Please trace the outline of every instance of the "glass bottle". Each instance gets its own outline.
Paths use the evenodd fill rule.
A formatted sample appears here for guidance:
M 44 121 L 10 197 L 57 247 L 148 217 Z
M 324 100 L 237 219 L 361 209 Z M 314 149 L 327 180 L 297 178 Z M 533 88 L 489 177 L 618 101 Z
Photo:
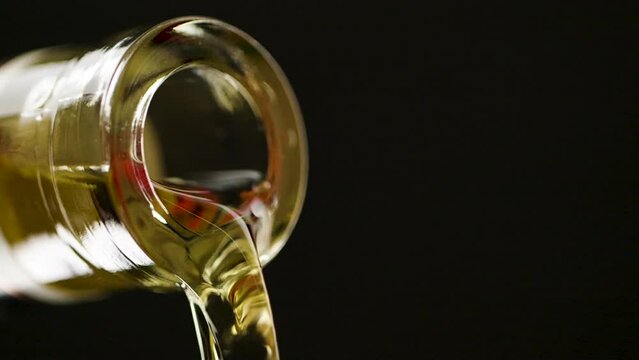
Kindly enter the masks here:
M 188 294 L 198 325 L 203 356 L 222 359 L 225 354 L 243 352 L 238 347 L 256 347 L 253 358 L 277 358 L 277 348 L 261 269 L 284 245 L 298 217 L 306 188 L 307 154 L 302 119 L 293 92 L 276 62 L 257 42 L 239 29 L 212 18 L 189 17 L 170 20 L 144 31 L 126 33 L 95 49 L 56 47 L 26 53 L 0 66 L 0 291 L 13 296 L 24 296 L 48 302 L 74 302 L 118 291 L 142 287 L 158 291 L 183 290 Z

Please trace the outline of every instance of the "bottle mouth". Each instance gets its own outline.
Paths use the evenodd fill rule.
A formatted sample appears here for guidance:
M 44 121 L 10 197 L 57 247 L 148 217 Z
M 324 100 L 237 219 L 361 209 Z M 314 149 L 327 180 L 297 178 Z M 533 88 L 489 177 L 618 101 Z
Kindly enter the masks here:
M 270 220 L 259 224 L 254 241 L 263 266 L 282 248 L 298 218 L 305 193 L 307 165 L 305 134 L 297 102 L 287 80 L 274 60 L 256 41 L 238 29 L 215 19 L 194 17 L 171 20 L 156 26 L 132 40 L 109 86 L 100 116 L 110 131 L 110 160 L 112 192 L 116 211 L 141 247 L 153 257 L 154 249 L 161 245 L 161 233 L 166 230 L 167 217 L 177 218 L 187 229 L 193 218 L 203 216 L 192 209 L 177 215 L 173 209 L 180 198 L 168 196 L 176 187 L 183 194 L 205 199 L 236 210 L 250 212 L 249 216 L 266 216 Z M 154 227 L 158 237 L 137 235 L 150 233 L 149 227 Z
M 233 78 L 215 69 L 202 66 L 194 65 L 182 69 L 167 77 L 154 91 L 144 120 L 143 143 L 143 161 L 151 181 L 158 187 L 173 187 L 197 193 L 208 194 L 220 203 L 235 208 L 242 208 L 249 199 L 248 193 L 270 186 L 267 177 L 269 152 L 265 130 L 257 106 L 242 84 Z M 175 205 L 161 198 L 166 208 Z

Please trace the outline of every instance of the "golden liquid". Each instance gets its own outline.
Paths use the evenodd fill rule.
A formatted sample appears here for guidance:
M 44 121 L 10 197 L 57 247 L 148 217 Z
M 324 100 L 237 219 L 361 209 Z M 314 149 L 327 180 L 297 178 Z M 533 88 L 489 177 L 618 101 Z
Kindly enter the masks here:
M 0 241 L 5 242 L 13 258 L 26 269 L 30 281 L 75 298 L 141 286 L 156 291 L 180 290 L 185 292 L 190 302 L 203 359 L 278 359 L 278 354 L 270 306 L 250 227 L 258 220 L 217 202 L 238 195 L 219 193 L 169 180 L 154 184 L 155 190 L 167 208 L 168 214 L 163 219 L 167 236 L 151 255 L 138 246 L 145 236 L 157 236 L 157 232 L 136 234 L 135 242 L 113 209 L 108 167 L 94 164 L 76 164 L 48 169 L 18 156 L 21 137 L 39 137 L 23 126 L 18 130 L 19 121 L 16 117 L 0 119 Z M 136 266 L 126 260 L 137 255 Z M 112 246 L 113 238 L 118 238 L 118 246 Z M 26 146 L 32 146 L 34 141 L 25 141 Z M 135 250 L 122 251 L 127 246 Z
M 210 18 L 173 19 L 137 36 L 124 38 L 94 50 L 63 48 L 41 50 L 18 57 L 0 68 L 0 289 L 5 292 L 56 301 L 80 300 L 119 290 L 140 287 L 156 291 L 183 290 L 190 302 L 203 359 L 279 359 L 271 312 L 259 261 L 266 263 L 282 248 L 299 214 L 306 183 L 306 148 L 301 116 L 290 87 L 273 59 L 251 39 L 236 29 Z

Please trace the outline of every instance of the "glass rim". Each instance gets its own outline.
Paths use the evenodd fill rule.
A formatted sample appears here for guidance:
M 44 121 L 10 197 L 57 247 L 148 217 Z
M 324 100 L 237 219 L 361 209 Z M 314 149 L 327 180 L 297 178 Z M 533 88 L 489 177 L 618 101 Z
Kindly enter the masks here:
M 131 233 L 136 234 L 138 225 L 134 218 L 144 217 L 148 221 L 162 221 L 158 214 L 163 212 L 163 204 L 153 187 L 144 157 L 143 140 L 145 115 L 155 90 L 170 76 L 193 64 L 204 62 L 216 69 L 216 64 L 222 67 L 221 71 L 230 74 L 248 89 L 259 108 L 267 133 L 269 153 L 268 171 L 270 179 L 277 188 L 276 195 L 284 193 L 295 198 L 294 204 L 283 204 L 289 208 L 275 210 L 275 216 L 286 217 L 286 227 L 278 238 L 266 249 L 258 249 L 260 261 L 264 266 L 279 252 L 289 237 L 299 218 L 307 186 L 308 161 L 306 137 L 301 112 L 297 101 L 289 82 L 272 56 L 253 38 L 238 28 L 213 18 L 197 16 L 189 16 L 168 20 L 154 26 L 132 39 L 121 59 L 106 90 L 100 110 L 100 119 L 110 131 L 110 178 L 116 210 Z M 236 55 L 243 51 L 249 54 L 253 63 L 251 76 L 243 76 L 231 66 L 211 56 L 215 53 Z M 277 178 L 273 173 L 283 166 L 293 169 L 295 179 L 290 180 Z M 296 147 L 298 156 L 289 154 L 282 148 L 289 145 Z M 167 48 L 171 47 L 183 49 L 182 53 L 168 53 Z M 152 252 L 152 244 L 142 244 L 141 248 Z M 210 44 L 216 44 L 218 49 L 212 48 Z M 263 89 L 266 84 L 270 93 Z

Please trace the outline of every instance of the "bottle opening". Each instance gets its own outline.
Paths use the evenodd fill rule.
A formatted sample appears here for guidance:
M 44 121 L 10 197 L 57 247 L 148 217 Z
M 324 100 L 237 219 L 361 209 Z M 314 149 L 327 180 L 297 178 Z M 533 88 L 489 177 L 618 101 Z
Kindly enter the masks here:
M 243 195 L 261 183 L 265 178 L 268 165 L 268 148 L 265 131 L 252 99 L 244 87 L 231 76 L 212 68 L 200 66 L 183 69 L 168 77 L 156 90 L 151 99 L 145 121 L 143 141 L 145 164 L 151 180 L 155 183 L 168 188 L 178 188 L 187 193 L 204 192 L 210 195 L 206 197 L 226 205 L 239 206 L 243 201 Z
M 161 24 L 138 37 L 124 53 L 114 78 L 110 79 L 101 111 L 102 120 L 109 125 L 109 184 L 116 212 L 132 233 L 164 232 L 168 229 L 184 238 L 194 238 L 241 217 L 251 232 L 262 264 L 266 264 L 284 246 L 299 215 L 306 187 L 307 159 L 305 135 L 297 102 L 288 82 L 275 61 L 253 38 L 227 24 L 208 18 L 181 18 Z M 143 249 L 150 251 L 161 248 L 158 236 L 148 236 L 149 241 L 139 240 Z

